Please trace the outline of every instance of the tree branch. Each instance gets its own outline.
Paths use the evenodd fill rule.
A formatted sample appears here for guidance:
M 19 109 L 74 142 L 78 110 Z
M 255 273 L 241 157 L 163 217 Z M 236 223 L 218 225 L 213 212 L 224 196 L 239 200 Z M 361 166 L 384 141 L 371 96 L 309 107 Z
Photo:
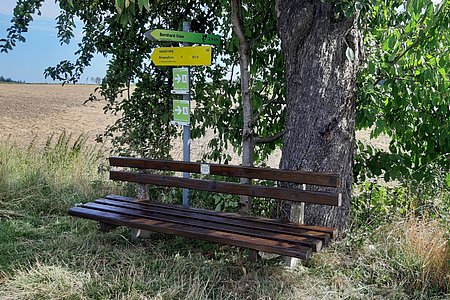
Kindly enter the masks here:
M 274 135 L 262 138 L 260 137 L 255 137 L 255 143 L 258 144 L 263 144 L 272 142 L 277 140 L 283 136 L 285 132 L 284 130 Z
M 242 7 L 241 0 L 233 0 L 231 1 L 232 9 L 232 13 L 231 20 L 233 27 L 235 33 L 239 40 L 240 46 L 248 51 L 249 47 L 249 45 L 241 26 L 242 12 Z

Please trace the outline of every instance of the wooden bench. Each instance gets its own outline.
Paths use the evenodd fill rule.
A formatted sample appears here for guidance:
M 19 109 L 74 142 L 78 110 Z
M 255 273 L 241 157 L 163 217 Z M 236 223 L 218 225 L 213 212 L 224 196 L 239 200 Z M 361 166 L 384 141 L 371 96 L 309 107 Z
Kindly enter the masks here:
M 124 226 L 149 231 L 159 232 L 242 247 L 296 258 L 307 259 L 315 252 L 319 251 L 337 236 L 337 229 L 282 222 L 277 220 L 182 206 L 150 201 L 141 201 L 137 199 L 116 195 L 110 195 L 103 198 L 71 208 L 68 213 L 73 216 L 95 220 L 107 227 Z M 247 167 L 215 164 L 205 164 L 194 162 L 185 162 L 136 158 L 110 157 L 110 167 L 122 167 L 140 171 L 120 170 L 110 170 L 110 179 L 115 180 L 162 186 L 183 188 L 222 193 L 300 202 L 306 202 L 337 206 L 341 206 L 341 196 L 338 191 L 340 178 L 334 174 L 326 174 L 266 168 Z M 319 192 L 290 187 L 279 187 L 252 185 L 203 179 L 184 178 L 159 174 L 150 174 L 143 172 L 147 169 L 205 174 L 234 177 L 289 182 L 304 188 L 304 184 L 334 188 L 332 192 Z

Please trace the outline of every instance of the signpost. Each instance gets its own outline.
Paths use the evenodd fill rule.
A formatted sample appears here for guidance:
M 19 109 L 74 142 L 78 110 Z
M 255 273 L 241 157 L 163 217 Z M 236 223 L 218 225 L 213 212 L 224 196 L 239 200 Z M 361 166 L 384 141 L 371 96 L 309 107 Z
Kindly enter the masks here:
M 185 95 L 189 94 L 189 69 L 187 68 L 173 68 L 173 88 L 172 93 L 175 94 L 180 94 Z
M 188 43 L 197 44 L 201 44 L 216 45 L 220 44 L 220 36 L 211 34 L 198 33 L 179 31 L 159 29 L 150 30 L 145 33 L 145 36 L 151 40 L 162 41 L 168 41 Z
M 191 133 L 190 124 L 184 124 L 183 127 L 183 161 L 190 162 L 190 143 Z M 183 192 L 183 196 L 182 203 L 184 207 L 189 207 L 189 189 L 184 188 L 182 192 Z M 188 94 L 182 96 L 184 100 L 190 103 L 191 99 L 190 94 L 190 71 L 188 68 L 188 90 L 189 90 Z M 190 32 L 190 22 L 183 22 L 183 32 Z M 187 172 L 183 172 L 183 178 L 189 179 L 191 174 Z M 211 46 L 210 48 L 209 54 L 209 58 L 211 61 Z M 189 43 L 185 42 L 182 46 L 189 46 Z M 190 104 L 189 107 L 190 110 Z
M 211 54 L 212 50 L 211 46 L 195 46 L 193 47 L 163 47 L 155 48 L 151 56 L 153 63 L 157 66 L 207 66 L 211 64 Z
M 189 46 L 192 44 L 201 44 L 216 45 L 220 44 L 220 36 L 209 34 L 190 32 L 190 22 L 183 22 L 183 31 L 177 31 L 160 29 L 150 30 L 144 34 L 149 40 L 182 42 L 184 47 L 165 47 L 155 48 L 151 55 L 151 59 L 156 66 L 209 66 L 211 63 L 212 46 Z M 173 86 L 172 93 L 182 95 L 183 100 L 173 100 L 173 123 L 178 124 L 183 126 L 183 161 L 190 162 L 190 68 L 173 68 Z M 189 207 L 189 189 L 183 189 L 183 207 Z M 183 172 L 183 178 L 189 178 L 191 173 Z
M 189 126 L 190 122 L 190 105 L 189 100 L 173 100 L 173 123 L 179 125 L 185 125 Z

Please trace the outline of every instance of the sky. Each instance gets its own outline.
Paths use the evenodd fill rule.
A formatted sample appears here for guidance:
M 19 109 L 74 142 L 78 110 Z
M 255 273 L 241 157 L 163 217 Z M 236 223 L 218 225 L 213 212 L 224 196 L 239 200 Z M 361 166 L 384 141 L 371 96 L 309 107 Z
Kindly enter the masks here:
M 46 0 L 41 9 L 42 16 L 34 16 L 34 20 L 30 24 L 28 32 L 24 34 L 26 41 L 25 43 L 18 42 L 15 48 L 7 53 L 0 53 L 0 76 L 30 83 L 54 83 L 51 78 L 47 78 L 43 75 L 44 71 L 47 67 L 54 66 L 62 60 L 67 59 L 73 62 L 77 57 L 73 54 L 78 48 L 77 44 L 81 41 L 82 35 L 82 22 L 76 22 L 77 27 L 74 32 L 75 36 L 70 44 L 61 46 L 56 34 L 57 34 L 55 17 L 59 14 L 59 8 L 54 0 Z M 87 83 L 86 79 L 92 77 L 104 77 L 106 72 L 107 58 L 97 54 L 91 62 L 91 66 L 86 68 L 79 83 Z M 0 0 L 0 39 L 6 37 L 7 33 L 6 29 L 10 26 L 10 22 L 12 17 L 12 12 L 17 0 Z

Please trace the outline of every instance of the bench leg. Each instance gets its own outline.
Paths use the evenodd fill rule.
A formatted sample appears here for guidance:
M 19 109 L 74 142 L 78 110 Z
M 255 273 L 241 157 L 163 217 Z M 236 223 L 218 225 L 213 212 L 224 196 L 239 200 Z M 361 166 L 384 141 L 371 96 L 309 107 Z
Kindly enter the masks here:
M 109 232 L 113 230 L 117 227 L 118 227 L 117 225 L 109 224 L 110 223 L 99 222 L 98 225 L 98 230 L 104 233 L 105 233 Z
M 290 216 L 290 220 L 292 223 L 303 224 L 304 222 L 304 209 L 305 205 L 304 202 L 302 202 L 298 204 L 292 204 L 291 207 Z M 284 262 L 285 266 L 289 269 L 294 269 L 300 262 L 301 261 L 297 258 L 289 257 L 285 256 L 284 258 Z M 306 186 L 307 185 L 303 184 L 303 190 L 306 190 Z
M 285 255 L 284 260 L 284 264 L 286 268 L 292 270 L 290 269 L 295 269 L 298 264 L 300 264 L 300 259 L 292 257 L 286 257 Z
M 255 262 L 259 262 L 261 260 L 261 256 L 259 255 L 258 250 L 249 249 L 249 261 L 255 263 Z

